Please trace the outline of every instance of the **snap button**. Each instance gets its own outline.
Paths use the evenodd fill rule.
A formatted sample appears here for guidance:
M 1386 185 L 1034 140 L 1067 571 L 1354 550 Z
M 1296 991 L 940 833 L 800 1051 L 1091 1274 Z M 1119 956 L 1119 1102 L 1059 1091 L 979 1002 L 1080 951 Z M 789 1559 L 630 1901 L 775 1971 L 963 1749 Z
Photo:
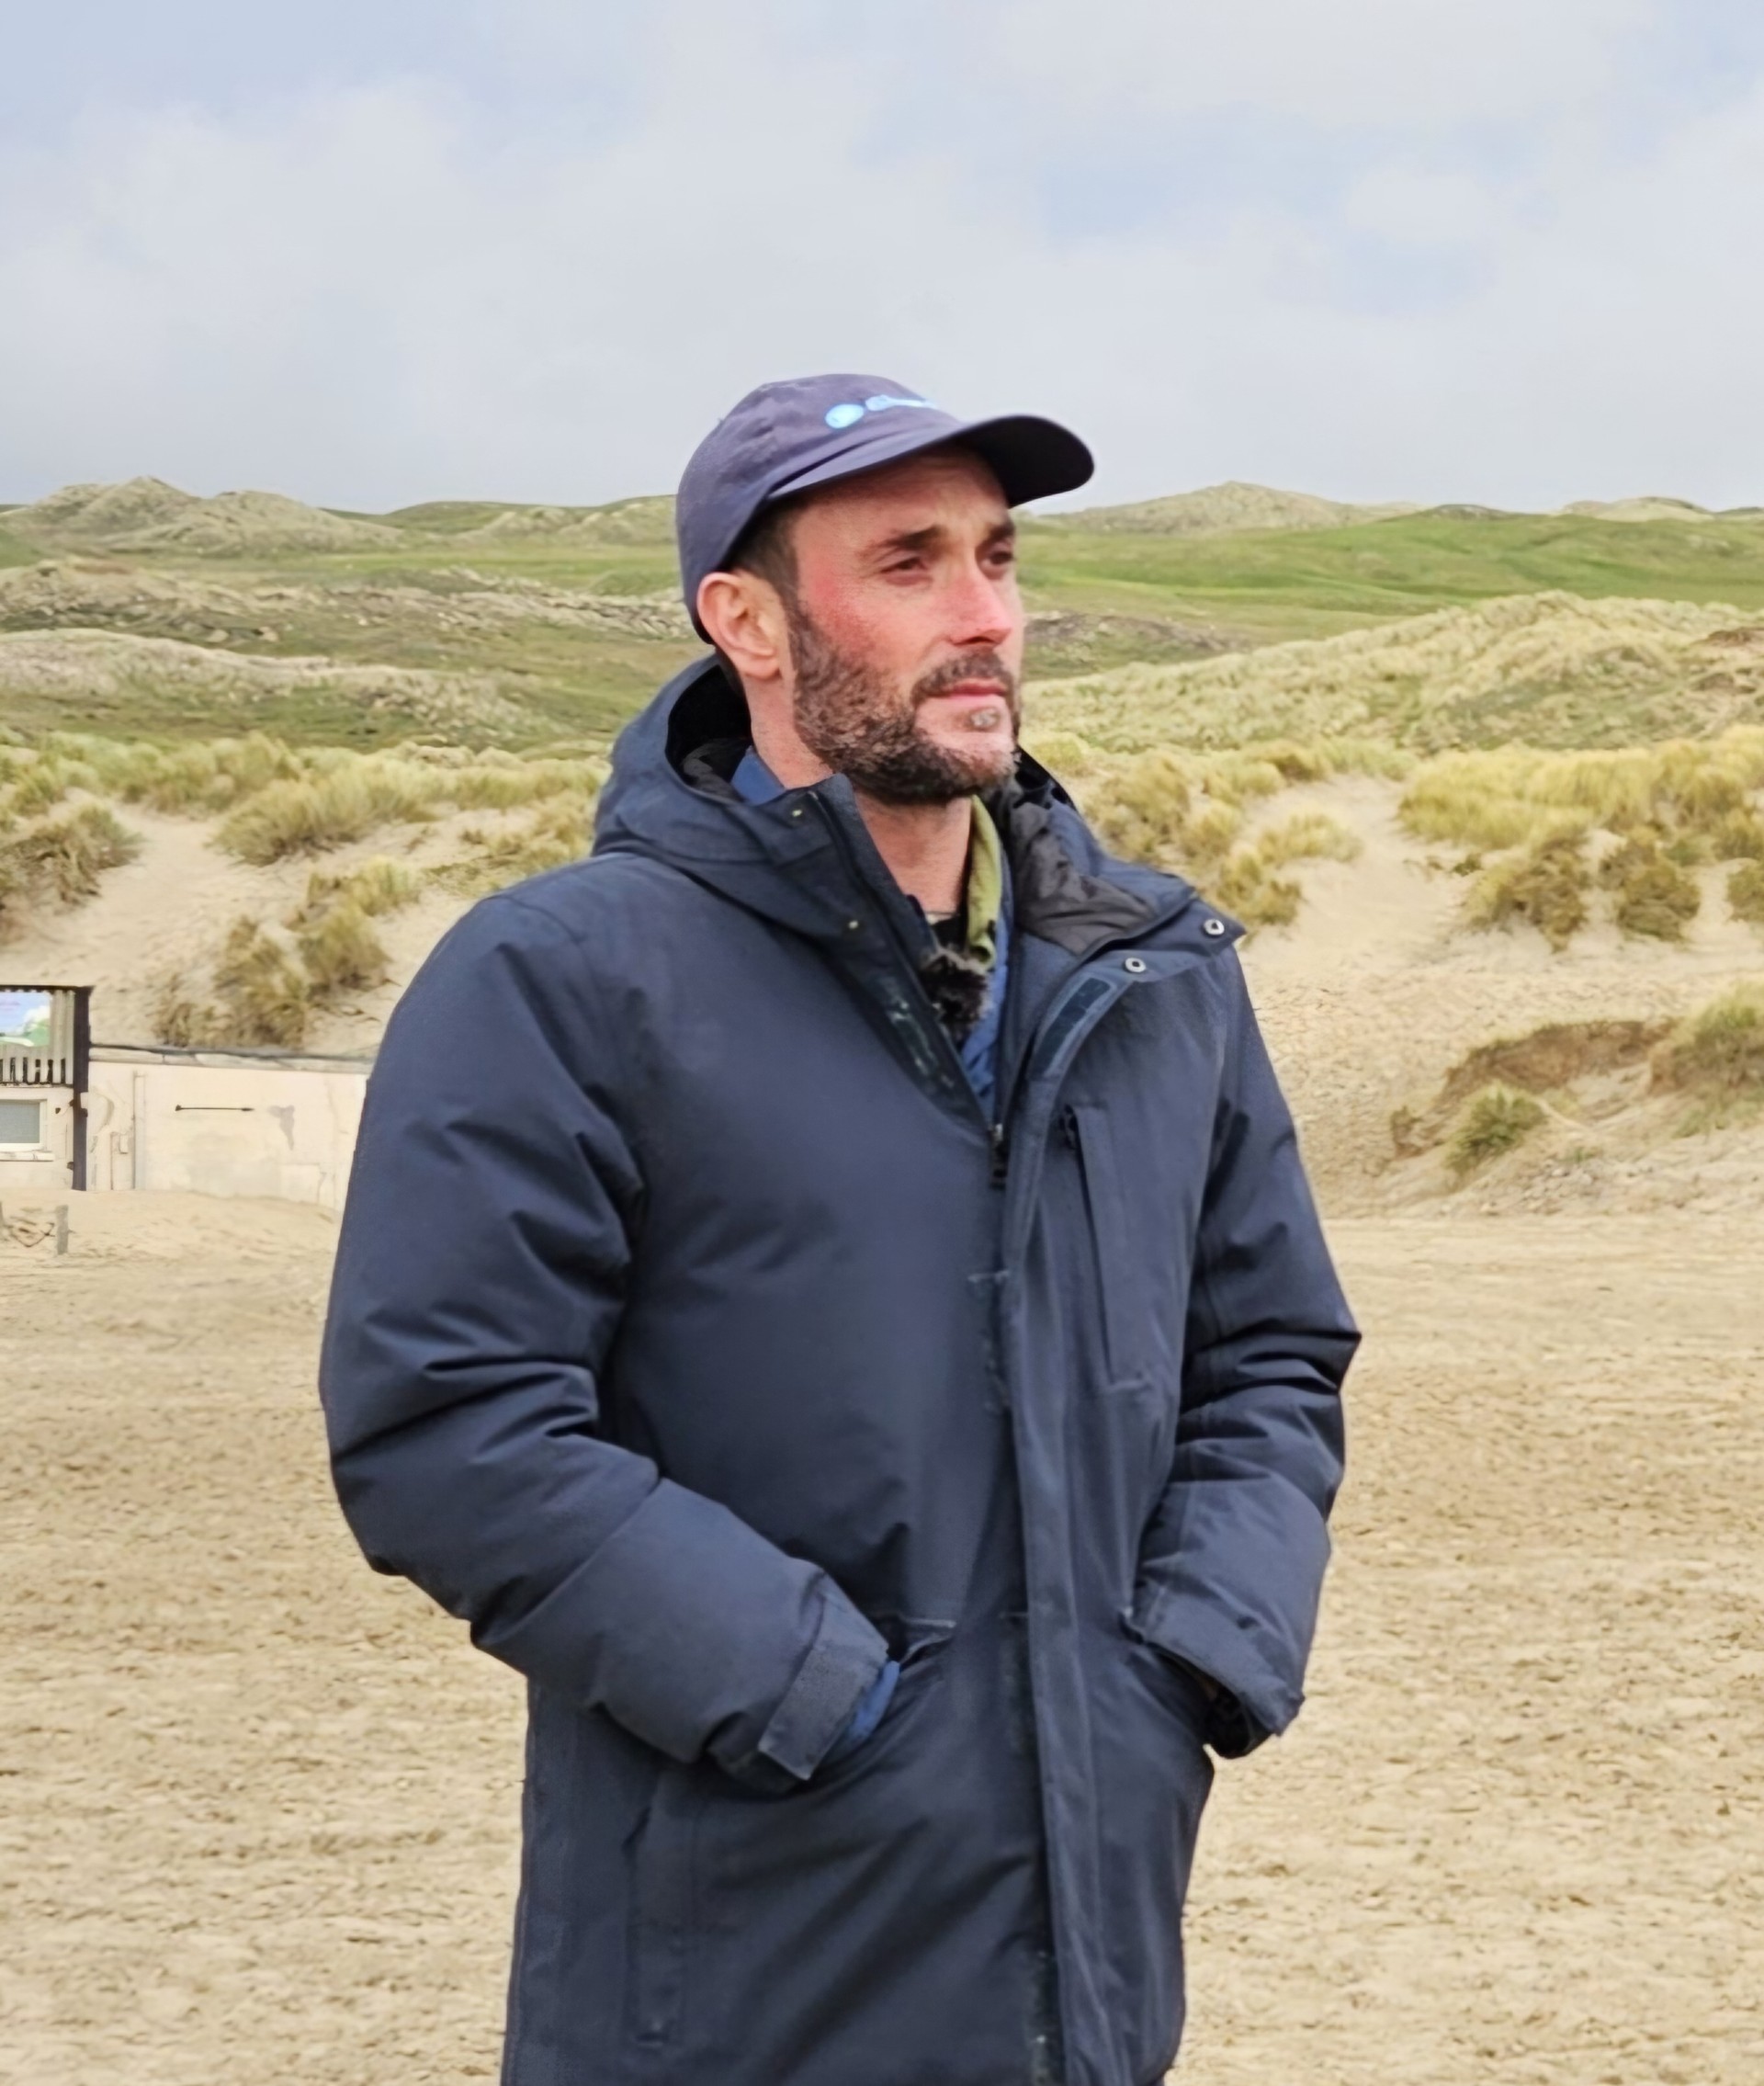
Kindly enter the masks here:
M 859 918 L 850 918 L 846 923 L 846 928 L 848 932 L 855 933 L 861 931 L 862 922 Z
M 791 815 L 793 819 L 799 819 L 804 816 L 805 807 L 800 804 L 792 809 Z
M 1148 968 L 1145 960 L 1136 956 L 1129 956 L 1124 959 L 1124 969 L 1131 974 L 1137 975 L 1145 973 Z
M 1203 931 L 1209 936 L 1217 937 L 1226 932 L 1224 923 L 1216 918 L 1208 918 L 1204 924 Z

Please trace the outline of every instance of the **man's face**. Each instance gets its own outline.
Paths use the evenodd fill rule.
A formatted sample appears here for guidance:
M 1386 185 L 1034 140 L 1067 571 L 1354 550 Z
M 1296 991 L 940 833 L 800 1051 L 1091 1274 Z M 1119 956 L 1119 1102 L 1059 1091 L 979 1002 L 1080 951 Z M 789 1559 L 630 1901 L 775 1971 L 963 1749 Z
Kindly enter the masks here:
M 945 802 L 1005 781 L 1014 766 L 1024 624 L 1016 575 L 1014 526 L 990 468 L 968 451 L 953 448 L 907 459 L 813 494 L 793 518 L 791 539 L 797 576 L 789 613 L 793 718 L 799 738 L 818 759 L 879 802 Z

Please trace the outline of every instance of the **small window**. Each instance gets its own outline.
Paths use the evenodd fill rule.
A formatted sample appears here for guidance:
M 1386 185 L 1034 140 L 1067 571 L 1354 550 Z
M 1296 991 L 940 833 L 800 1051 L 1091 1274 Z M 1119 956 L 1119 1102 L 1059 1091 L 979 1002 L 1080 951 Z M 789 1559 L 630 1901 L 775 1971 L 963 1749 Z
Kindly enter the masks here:
M 0 1099 L 0 1151 L 9 1148 L 40 1149 L 44 1142 L 43 1127 L 44 1104 L 38 1100 Z

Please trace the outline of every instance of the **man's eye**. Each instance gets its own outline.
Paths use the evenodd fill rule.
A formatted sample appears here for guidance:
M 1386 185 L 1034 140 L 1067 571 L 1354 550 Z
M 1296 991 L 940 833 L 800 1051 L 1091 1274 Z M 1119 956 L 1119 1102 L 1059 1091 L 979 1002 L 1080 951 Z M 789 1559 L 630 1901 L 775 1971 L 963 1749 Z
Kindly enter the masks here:
M 899 560 L 889 564 L 884 569 L 890 573 L 910 573 L 922 569 L 922 561 L 915 557 Z

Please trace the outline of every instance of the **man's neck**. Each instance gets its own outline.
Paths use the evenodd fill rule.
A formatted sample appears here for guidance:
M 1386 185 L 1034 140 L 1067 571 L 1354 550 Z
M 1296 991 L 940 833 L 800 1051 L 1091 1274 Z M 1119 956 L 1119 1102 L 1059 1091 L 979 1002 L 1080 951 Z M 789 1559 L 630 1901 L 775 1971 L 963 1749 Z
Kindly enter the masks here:
M 878 852 L 901 890 L 916 899 L 929 915 L 951 913 L 961 905 L 972 830 L 972 801 L 965 797 L 947 803 L 899 805 L 880 803 L 854 789 L 855 803 Z
M 854 788 L 855 802 L 870 836 L 898 885 L 933 915 L 950 913 L 961 905 L 972 827 L 972 805 L 966 796 L 948 802 L 903 805 L 879 802 Z M 830 771 L 790 732 L 780 731 L 761 715 L 755 715 L 752 726 L 754 752 L 785 788 L 805 787 L 824 778 Z

